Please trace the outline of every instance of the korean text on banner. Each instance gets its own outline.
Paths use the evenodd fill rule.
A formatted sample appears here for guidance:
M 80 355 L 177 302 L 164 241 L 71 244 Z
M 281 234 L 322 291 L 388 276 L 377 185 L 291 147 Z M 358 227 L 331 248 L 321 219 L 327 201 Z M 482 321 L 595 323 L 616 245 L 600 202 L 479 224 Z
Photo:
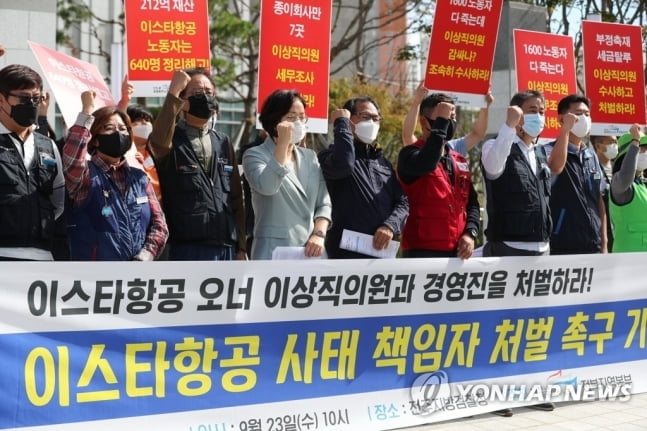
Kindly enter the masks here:
M 503 1 L 479 2 L 457 2 L 453 0 L 437 0 L 436 8 L 430 43 L 424 82 L 425 87 L 435 92 L 448 93 L 455 97 L 457 104 L 474 107 L 485 107 L 484 96 L 489 90 L 497 36 Z
M 513 35 L 514 42 L 515 64 L 518 91 L 531 90 L 540 91 L 545 97 L 545 127 L 541 135 L 542 138 L 556 138 L 561 127 L 557 118 L 557 105 L 560 99 L 568 95 L 577 93 L 573 40 L 571 36 L 555 35 L 546 33 L 515 29 Z
M 261 9 L 257 112 L 260 112 L 264 100 L 276 89 L 294 89 L 300 92 L 306 103 L 306 113 L 308 117 L 308 132 L 317 133 L 327 133 L 328 129 L 327 121 L 329 96 L 329 83 L 332 0 L 302 0 L 298 2 L 262 2 Z
M 600 22 L 582 21 L 583 57 L 586 95 L 591 101 L 592 135 L 619 135 L 627 131 L 633 123 L 645 124 L 645 101 L 642 33 L 641 26 Z
M 97 67 L 92 64 L 67 55 L 34 42 L 27 41 L 40 66 L 53 94 L 54 99 L 58 105 L 67 127 L 73 125 L 82 106 L 80 96 L 82 92 L 90 90 L 96 92 L 95 105 L 96 109 L 106 106 L 115 106 L 111 93 Z
M 647 297 L 642 280 L 646 253 L 515 258 L 332 260 L 227 262 L 192 262 L 190 272 L 184 262 L 0 262 L 0 272 L 5 275 L 0 311 L 0 346 L 4 358 L 0 370 L 0 428 L 24 431 L 138 430 L 142 429 L 236 431 L 292 429 L 311 430 L 389 430 L 541 402 L 603 399 L 620 401 L 647 390 Z
M 173 1 L 127 0 L 124 5 L 127 42 L 127 68 L 128 78 L 134 87 L 134 95 L 142 97 L 163 97 L 168 90 L 168 84 L 174 71 L 198 67 L 210 70 L 210 40 L 207 7 L 207 0 Z

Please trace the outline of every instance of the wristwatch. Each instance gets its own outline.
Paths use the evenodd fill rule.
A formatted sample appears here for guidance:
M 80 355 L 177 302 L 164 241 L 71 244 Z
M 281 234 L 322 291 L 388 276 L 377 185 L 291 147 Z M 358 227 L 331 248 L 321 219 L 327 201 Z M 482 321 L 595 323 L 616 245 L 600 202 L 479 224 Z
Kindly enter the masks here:
M 318 231 L 314 231 L 311 235 L 317 236 L 323 239 L 325 239 L 325 233 L 321 230 L 316 230 Z
M 466 229 L 464 233 L 468 234 L 469 235 L 475 240 L 476 240 L 478 236 L 478 232 L 476 229 L 470 228 L 468 229 Z

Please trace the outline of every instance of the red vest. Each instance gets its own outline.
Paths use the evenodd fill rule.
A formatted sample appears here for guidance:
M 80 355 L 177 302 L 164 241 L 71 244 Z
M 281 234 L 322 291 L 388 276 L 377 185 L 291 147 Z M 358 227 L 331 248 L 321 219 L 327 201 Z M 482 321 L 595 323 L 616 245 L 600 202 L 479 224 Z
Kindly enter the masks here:
M 400 182 L 409 200 L 409 214 L 402 235 L 401 249 L 406 250 L 416 249 L 442 251 L 452 251 L 456 249 L 457 243 L 465 229 L 467 214 L 466 208 L 471 184 L 471 175 L 468 162 L 462 155 L 446 147 L 450 154 L 453 166 L 454 178 L 453 184 L 441 160 L 435 169 L 408 185 Z M 425 143 L 420 140 L 413 144 L 421 148 Z

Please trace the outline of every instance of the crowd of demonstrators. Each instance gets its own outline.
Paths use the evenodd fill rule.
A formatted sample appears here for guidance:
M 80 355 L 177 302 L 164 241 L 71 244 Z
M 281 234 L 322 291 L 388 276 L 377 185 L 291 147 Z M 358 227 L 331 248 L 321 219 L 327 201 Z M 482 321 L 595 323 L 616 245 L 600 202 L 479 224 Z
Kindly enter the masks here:
M 132 131 L 128 115 L 116 107 L 107 106 L 94 110 L 95 92 L 86 91 L 81 94 L 82 108 L 74 125 L 70 127 L 63 150 L 63 165 L 67 192 L 72 204 L 66 213 L 71 260 L 134 260 L 147 261 L 156 259 L 162 252 L 168 236 L 168 231 L 164 215 L 149 179 L 143 171 L 130 166 L 123 155 L 132 147 Z
M 253 210 L 255 215 L 252 253 L 251 259 L 271 259 L 275 247 L 304 247 L 304 253 L 308 258 L 325 256 L 324 241 L 331 219 L 331 206 L 329 194 L 315 152 L 300 145 L 306 137 L 307 118 L 305 108 L 306 104 L 302 96 L 294 90 L 275 90 L 262 104 L 259 119 L 268 136 L 261 145 L 248 149 L 243 156 L 243 170 L 251 189 Z
M 329 258 L 366 258 L 370 256 L 340 248 L 342 234 L 345 229 L 371 235 L 373 249 L 380 250 L 387 249 L 395 235 L 400 235 L 409 211 L 408 201 L 401 188 L 391 164 L 383 155 L 377 141 L 380 124 L 382 118 L 377 104 L 372 98 L 365 96 L 350 99 L 344 103 L 343 108 L 332 110 L 331 117 L 334 129 L 333 143 L 326 149 L 319 152 L 318 157 L 332 202 L 332 225 L 324 241 Z
M 276 247 L 302 247 L 305 257 L 362 258 L 370 256 L 341 248 L 344 229 L 369 235 L 377 252 L 400 238 L 403 257 L 471 257 L 481 227 L 479 204 L 466 154 L 483 142 L 492 96 L 489 92 L 468 135 L 455 139 L 456 109 L 449 95 L 430 93 L 421 84 L 403 121 L 403 143 L 396 170 L 381 152 L 378 138 L 382 116 L 376 101 L 367 96 L 356 96 L 331 112 L 332 144 L 317 154 L 304 146 L 308 109 L 302 96 L 294 90 L 276 90 L 262 104 L 259 139 L 242 150 L 243 182 L 230 139 L 217 130 L 218 103 L 209 71 L 200 68 L 174 72 L 158 119 L 144 106 L 130 104 L 133 87 L 125 76 L 119 105 L 95 110 L 91 91 L 82 94 L 83 110 L 65 137 L 58 140 L 46 117 L 51 100 L 38 73 L 23 65 L 10 65 L 0 70 L 0 180 L 12 187 L 0 190 L 0 259 L 24 260 L 79 259 L 122 260 L 160 259 L 168 236 L 169 260 L 227 260 L 270 259 Z M 544 126 L 545 100 L 540 92 L 528 90 L 514 94 L 497 135 L 480 147 L 487 217 L 483 256 L 580 254 L 643 250 L 642 210 L 647 201 L 642 174 L 647 165 L 646 140 L 637 124 L 618 141 L 614 136 L 590 136 L 590 148 L 585 145 L 591 127 L 590 100 L 577 94 L 565 96 L 557 106 L 561 127 L 557 139 L 543 146 L 537 143 Z M 420 123 L 423 137 L 416 139 L 413 132 Z M 27 216 L 18 218 L 9 215 L 19 212 Z
M 409 201 L 409 214 L 402 235 L 401 249 L 404 257 L 459 257 L 465 260 L 472 256 L 480 225 L 480 210 L 477 194 L 472 183 L 469 165 L 465 157 L 452 149 L 448 142 L 453 136 L 456 128 L 455 113 L 455 105 L 450 97 L 439 92 L 423 98 L 418 112 L 424 136 L 413 144 L 402 148 L 399 154 L 397 168 L 398 176 Z

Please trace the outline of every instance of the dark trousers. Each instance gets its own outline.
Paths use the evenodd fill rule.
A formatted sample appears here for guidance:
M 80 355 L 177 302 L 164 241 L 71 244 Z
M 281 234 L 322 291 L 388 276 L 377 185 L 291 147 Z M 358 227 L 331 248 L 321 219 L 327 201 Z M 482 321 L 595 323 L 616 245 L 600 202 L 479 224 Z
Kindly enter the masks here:
M 550 251 L 543 252 L 520 249 L 514 248 L 509 246 L 505 244 L 501 241 L 488 241 L 485 245 L 483 249 L 483 257 L 504 256 L 545 256 L 550 254 Z

